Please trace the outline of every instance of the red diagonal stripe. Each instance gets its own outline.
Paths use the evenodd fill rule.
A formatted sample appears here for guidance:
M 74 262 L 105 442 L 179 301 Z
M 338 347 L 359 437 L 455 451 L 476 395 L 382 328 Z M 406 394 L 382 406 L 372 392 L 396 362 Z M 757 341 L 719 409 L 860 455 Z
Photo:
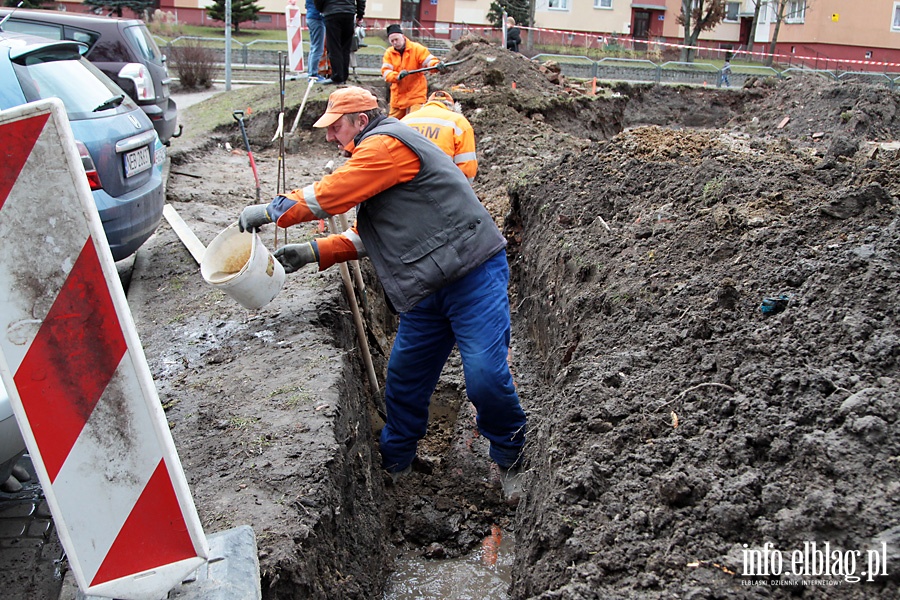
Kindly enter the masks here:
M 292 50 L 296 50 L 302 42 L 302 32 L 299 28 L 295 33 L 292 38 Z
M 37 139 L 42 131 L 50 113 L 48 113 L 33 117 L 19 120 L 0 126 L 0 179 L 0 209 L 3 206 L 13 185 L 17 179 L 22 168 L 30 154 Z
M 171 481 L 165 463 L 161 460 L 119 533 L 90 585 L 95 585 L 193 557 L 197 555 L 192 542 Z
M 114 373 L 126 350 L 126 344 L 92 239 L 88 239 L 15 375 L 15 382 L 42 458 L 51 480 L 55 479 L 70 450 Z

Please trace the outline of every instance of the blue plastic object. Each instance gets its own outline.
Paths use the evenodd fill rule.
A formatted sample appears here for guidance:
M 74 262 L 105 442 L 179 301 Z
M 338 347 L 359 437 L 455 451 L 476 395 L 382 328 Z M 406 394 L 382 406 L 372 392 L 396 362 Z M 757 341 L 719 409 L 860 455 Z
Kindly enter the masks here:
M 788 294 L 782 294 L 776 297 L 767 297 L 763 298 L 760 308 L 761 312 L 765 315 L 769 315 L 776 314 L 783 311 L 787 307 L 790 297 Z

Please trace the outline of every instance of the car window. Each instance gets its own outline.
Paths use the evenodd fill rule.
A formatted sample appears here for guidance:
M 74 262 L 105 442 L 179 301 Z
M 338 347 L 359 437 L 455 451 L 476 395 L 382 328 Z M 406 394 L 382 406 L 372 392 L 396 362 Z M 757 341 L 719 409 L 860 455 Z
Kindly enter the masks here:
M 65 26 L 65 39 L 81 42 L 86 44 L 90 49 L 100 37 L 100 34 Z
M 50 51 L 26 56 L 14 64 L 15 71 L 27 100 L 32 101 L 44 98 L 57 97 L 63 101 L 70 121 L 110 116 L 111 111 L 127 112 L 138 107 L 126 94 L 121 105 L 94 113 L 94 109 L 111 98 L 123 93 L 122 90 L 85 59 L 73 60 L 71 52 L 59 51 Z
M 56 25 L 9 19 L 3 26 L 5 30 L 15 32 L 34 35 L 54 40 L 62 40 L 62 26 Z
M 92 61 L 97 62 L 132 62 L 132 56 L 124 40 L 117 37 L 113 38 L 109 36 L 105 36 L 98 39 L 86 56 Z
M 144 25 L 138 25 L 125 28 L 125 34 L 132 42 L 134 46 L 145 60 L 161 64 L 162 60 L 162 53 Z

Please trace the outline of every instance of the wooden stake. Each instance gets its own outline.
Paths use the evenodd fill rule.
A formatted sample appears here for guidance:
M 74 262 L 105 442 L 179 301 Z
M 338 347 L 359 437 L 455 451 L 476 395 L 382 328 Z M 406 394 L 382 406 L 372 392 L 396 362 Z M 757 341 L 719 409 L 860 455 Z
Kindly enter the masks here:
M 377 394 L 379 390 L 379 386 L 368 344 L 365 328 L 355 294 L 348 267 L 346 263 L 339 263 L 340 272 L 347 295 L 357 332 L 361 352 L 373 394 Z M 328 219 L 331 230 L 336 233 L 337 229 L 334 217 L 329 217 Z

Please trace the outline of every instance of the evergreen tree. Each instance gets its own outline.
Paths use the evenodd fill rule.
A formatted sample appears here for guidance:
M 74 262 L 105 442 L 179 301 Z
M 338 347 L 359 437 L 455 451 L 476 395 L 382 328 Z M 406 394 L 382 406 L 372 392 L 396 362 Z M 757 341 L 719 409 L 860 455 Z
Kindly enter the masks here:
M 502 27 L 503 13 L 505 9 L 507 16 L 512 16 L 519 25 L 531 25 L 531 4 L 530 0 L 493 0 L 486 16 L 487 20 L 496 27 Z
M 235 33 L 239 32 L 239 24 L 242 22 L 253 21 L 257 21 L 261 7 L 256 4 L 254 0 L 232 0 L 231 15 L 232 25 Z M 214 0 L 214 4 L 207 9 L 208 16 L 212 19 L 225 22 L 225 0 Z
M 21 1 L 23 5 L 19 8 L 26 9 L 38 9 L 49 0 L 4 0 L 3 5 L 7 7 L 16 7 L 19 3 Z
M 158 0 L 83 0 L 84 4 L 95 8 L 107 10 L 113 13 L 118 17 L 123 17 L 123 9 L 129 9 L 137 15 L 141 16 L 149 13 L 158 6 Z

